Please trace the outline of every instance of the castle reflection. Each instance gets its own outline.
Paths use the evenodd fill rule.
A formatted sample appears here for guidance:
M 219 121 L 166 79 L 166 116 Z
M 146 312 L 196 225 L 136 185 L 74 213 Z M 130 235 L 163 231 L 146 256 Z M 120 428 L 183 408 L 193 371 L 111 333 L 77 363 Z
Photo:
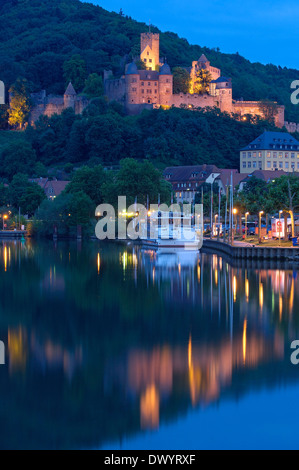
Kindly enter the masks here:
M 40 446 L 47 447 L 54 441 L 62 446 L 68 434 L 70 447 L 93 444 L 149 429 L 157 429 L 161 423 L 193 408 L 209 406 L 266 384 L 271 387 L 283 380 L 285 384 L 299 380 L 290 367 L 288 352 L 290 342 L 299 334 L 299 295 L 297 271 L 264 265 L 232 266 L 220 257 L 206 254 L 144 250 L 130 246 L 101 245 L 53 244 L 2 242 L 0 246 L 0 337 L 7 345 L 7 374 L 0 375 L 2 399 L 11 405 L 0 409 L 0 418 L 8 420 L 6 413 L 16 410 L 23 416 L 26 407 L 30 409 L 30 420 L 22 422 L 22 429 L 32 429 L 28 435 L 19 436 L 20 441 L 39 436 L 39 427 L 43 426 L 44 435 Z

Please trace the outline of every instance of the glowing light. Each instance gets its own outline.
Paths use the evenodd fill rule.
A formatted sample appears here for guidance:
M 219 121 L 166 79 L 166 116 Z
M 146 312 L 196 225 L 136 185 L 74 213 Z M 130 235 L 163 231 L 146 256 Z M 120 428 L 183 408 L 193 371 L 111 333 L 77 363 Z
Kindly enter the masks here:
M 237 281 L 236 276 L 234 276 L 233 281 L 233 290 L 234 298 L 234 302 L 236 302 L 237 298 Z
M 5 245 L 4 250 L 4 266 L 5 272 L 7 272 L 8 256 L 7 248 Z
M 249 302 L 249 298 L 250 288 L 249 280 L 247 279 L 246 278 L 245 285 L 245 292 L 247 304 Z
M 279 296 L 279 316 L 280 322 L 282 321 L 283 307 L 283 299 L 281 293 Z
M 159 427 L 160 409 L 160 400 L 159 393 L 155 385 L 149 385 L 143 395 L 141 396 L 140 403 L 141 429 L 156 429 Z
M 264 290 L 263 285 L 264 284 L 260 283 L 259 290 L 259 300 L 260 308 L 263 309 L 264 301 Z
M 243 357 L 244 365 L 246 364 L 246 360 L 247 344 L 247 319 L 244 320 L 243 335 Z
M 98 253 L 97 260 L 98 275 L 99 273 L 100 275 L 100 268 L 101 264 L 100 253 Z

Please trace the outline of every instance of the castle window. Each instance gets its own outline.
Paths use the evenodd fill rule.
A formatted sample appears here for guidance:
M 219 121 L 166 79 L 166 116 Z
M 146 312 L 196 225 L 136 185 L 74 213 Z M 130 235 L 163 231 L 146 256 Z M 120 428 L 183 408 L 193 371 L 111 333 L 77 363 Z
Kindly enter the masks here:
M 132 92 L 137 92 L 137 88 L 132 88 Z
M 169 94 L 170 92 L 170 90 L 168 89 L 166 89 L 166 93 Z
M 145 64 L 147 61 L 147 59 L 145 57 L 144 60 Z
M 141 86 L 144 86 L 146 84 L 143 82 L 141 82 Z
M 135 78 L 133 78 L 132 81 L 132 83 L 137 83 L 137 79 Z
M 155 84 L 156 88 L 158 85 L 158 83 L 156 81 Z
M 152 59 L 149 59 L 149 63 L 152 63 Z
M 151 55 L 149 54 L 151 53 L 147 52 L 147 56 Z
M 170 84 L 168 83 L 170 83 L 170 79 L 166 79 L 166 83 Z
M 148 82 L 148 86 L 151 86 L 151 82 Z
M 142 88 L 141 93 L 144 94 L 145 92 L 144 88 L 143 90 Z
M 157 88 L 156 90 L 155 88 L 155 94 L 159 93 L 158 92 Z

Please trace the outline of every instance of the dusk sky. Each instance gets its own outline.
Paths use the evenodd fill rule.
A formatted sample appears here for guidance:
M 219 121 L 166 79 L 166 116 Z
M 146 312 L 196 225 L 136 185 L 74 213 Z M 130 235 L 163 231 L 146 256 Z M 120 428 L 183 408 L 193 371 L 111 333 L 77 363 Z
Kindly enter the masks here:
M 99 5 L 108 10 L 119 12 L 122 7 L 125 14 L 133 17 L 134 19 L 148 23 L 149 21 L 163 31 L 172 31 L 187 39 L 191 43 L 212 48 L 219 47 L 222 52 L 232 53 L 237 52 L 254 62 L 256 61 L 295 68 L 299 69 L 298 58 L 299 32 L 298 24 L 299 14 L 299 0 L 241 0 L 228 0 L 224 2 L 219 0 L 213 0 L 206 2 L 199 0 L 190 0 L 186 2 L 179 0 L 153 0 L 146 2 L 140 2 L 140 0 L 92 0 L 92 3 Z

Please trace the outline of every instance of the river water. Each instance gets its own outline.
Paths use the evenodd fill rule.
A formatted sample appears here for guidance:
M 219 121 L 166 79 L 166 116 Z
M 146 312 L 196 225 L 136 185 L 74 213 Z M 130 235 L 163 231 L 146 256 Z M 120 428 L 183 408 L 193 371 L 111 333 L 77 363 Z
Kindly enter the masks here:
M 5 365 L 0 365 L 0 447 L 4 449 L 74 449 L 160 449 L 299 448 L 297 425 L 298 421 L 299 367 L 291 364 L 291 342 L 299 338 L 299 279 L 297 271 L 264 265 L 231 266 L 227 261 L 215 255 L 190 253 L 169 254 L 112 244 L 64 242 L 2 242 L 0 246 L 0 340 L 5 344 Z

